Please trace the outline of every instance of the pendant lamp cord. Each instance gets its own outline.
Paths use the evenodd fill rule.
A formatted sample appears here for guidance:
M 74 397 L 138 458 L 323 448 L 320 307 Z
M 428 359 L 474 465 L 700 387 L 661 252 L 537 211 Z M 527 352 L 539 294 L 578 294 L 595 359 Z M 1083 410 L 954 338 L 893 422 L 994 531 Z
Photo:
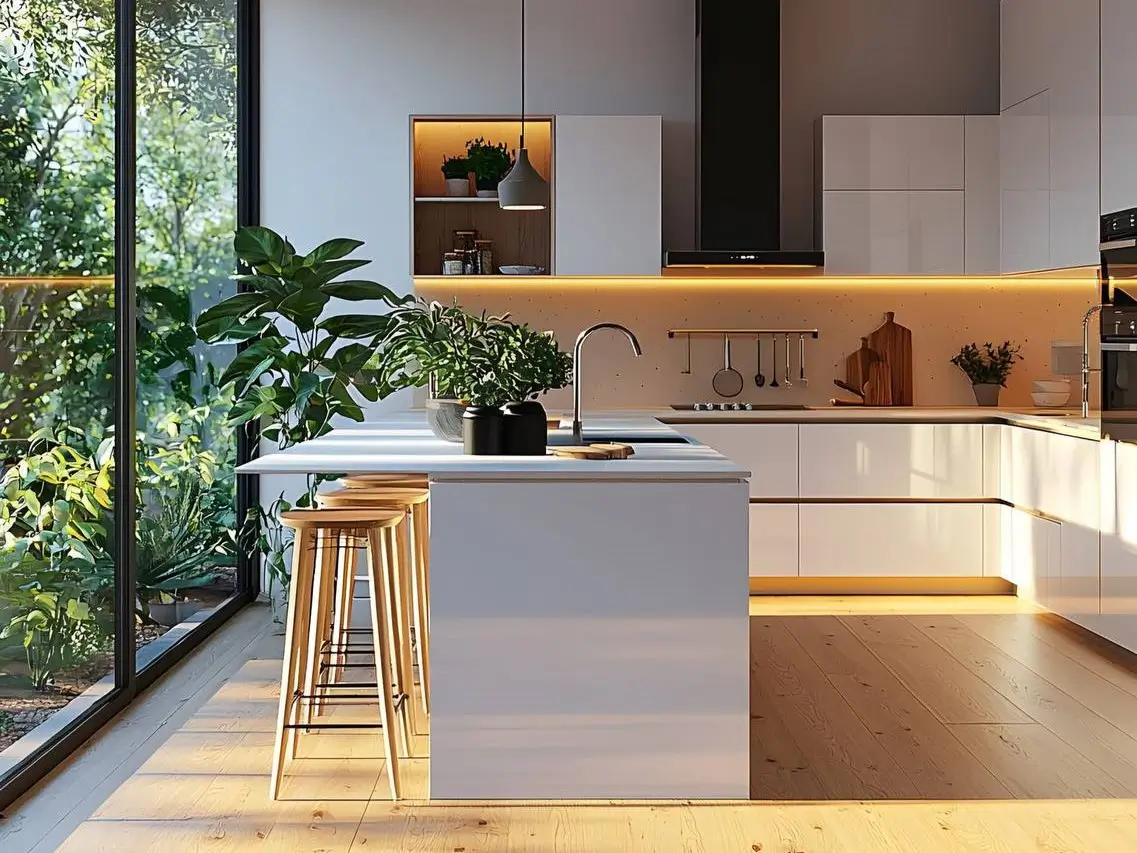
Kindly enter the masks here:
M 520 144 L 521 149 L 525 149 L 525 88 L 526 66 L 526 0 L 521 0 L 521 121 Z

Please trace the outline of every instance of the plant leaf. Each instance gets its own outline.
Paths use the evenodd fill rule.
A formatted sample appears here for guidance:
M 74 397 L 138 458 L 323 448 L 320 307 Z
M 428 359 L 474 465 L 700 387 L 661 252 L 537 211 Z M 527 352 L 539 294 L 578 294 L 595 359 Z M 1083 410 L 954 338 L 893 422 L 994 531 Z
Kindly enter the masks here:
M 413 299 L 413 296 L 405 297 L 399 297 L 390 289 L 376 282 L 364 280 L 344 280 L 346 281 L 331 282 L 323 285 L 322 290 L 331 296 L 346 300 L 355 301 L 374 300 L 383 301 L 393 305 L 403 303 L 408 298 Z
M 334 238 L 319 245 L 304 257 L 302 263 L 306 266 L 312 266 L 318 263 L 342 258 L 364 245 L 363 241 L 347 238 Z
M 246 226 L 237 231 L 234 240 L 234 250 L 239 259 L 253 267 L 268 263 L 280 267 L 286 262 L 286 241 L 279 235 L 267 228 L 259 226 Z

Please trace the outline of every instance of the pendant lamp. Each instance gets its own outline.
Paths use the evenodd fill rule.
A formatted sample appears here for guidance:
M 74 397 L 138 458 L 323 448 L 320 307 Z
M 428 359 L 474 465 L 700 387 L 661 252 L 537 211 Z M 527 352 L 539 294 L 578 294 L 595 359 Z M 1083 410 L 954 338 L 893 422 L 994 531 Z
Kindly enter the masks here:
M 549 203 L 549 184 L 536 170 L 531 163 L 525 143 L 525 39 L 526 35 L 525 0 L 521 0 L 521 122 L 520 145 L 514 166 L 498 185 L 499 204 L 502 209 L 515 210 L 542 210 L 547 208 Z

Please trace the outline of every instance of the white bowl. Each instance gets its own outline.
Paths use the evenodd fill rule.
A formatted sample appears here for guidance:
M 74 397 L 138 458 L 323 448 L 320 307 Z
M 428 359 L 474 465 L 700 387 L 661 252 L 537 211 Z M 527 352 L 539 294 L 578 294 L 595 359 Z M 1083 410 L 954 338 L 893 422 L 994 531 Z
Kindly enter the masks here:
M 1043 393 L 1069 393 L 1070 389 L 1070 379 L 1058 379 L 1056 380 L 1034 380 L 1032 388 L 1033 391 Z
M 1061 392 L 1033 392 L 1031 396 L 1036 407 L 1051 408 L 1063 407 L 1068 403 L 1070 396 L 1069 388 L 1065 391 Z
M 539 275 L 544 273 L 544 268 L 538 266 L 516 265 L 508 265 L 499 267 L 500 272 L 505 275 L 519 275 L 526 276 Z

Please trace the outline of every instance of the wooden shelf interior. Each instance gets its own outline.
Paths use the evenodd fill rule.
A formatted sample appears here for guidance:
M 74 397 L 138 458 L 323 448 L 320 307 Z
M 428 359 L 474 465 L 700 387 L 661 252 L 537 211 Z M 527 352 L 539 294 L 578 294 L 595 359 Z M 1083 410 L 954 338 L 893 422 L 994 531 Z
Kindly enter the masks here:
M 495 267 L 512 264 L 537 266 L 549 271 L 552 265 L 552 211 L 503 211 L 494 200 L 486 201 L 470 198 L 447 199 L 441 165 L 444 157 L 464 154 L 468 140 L 484 136 L 491 143 L 504 142 L 514 150 L 520 142 L 520 121 L 507 119 L 417 119 L 412 120 L 414 216 L 413 275 L 440 275 L 443 254 L 454 248 L 454 230 L 475 229 L 480 237 L 493 241 Z M 526 142 L 534 168 L 552 182 L 552 120 L 540 119 L 526 120 Z

